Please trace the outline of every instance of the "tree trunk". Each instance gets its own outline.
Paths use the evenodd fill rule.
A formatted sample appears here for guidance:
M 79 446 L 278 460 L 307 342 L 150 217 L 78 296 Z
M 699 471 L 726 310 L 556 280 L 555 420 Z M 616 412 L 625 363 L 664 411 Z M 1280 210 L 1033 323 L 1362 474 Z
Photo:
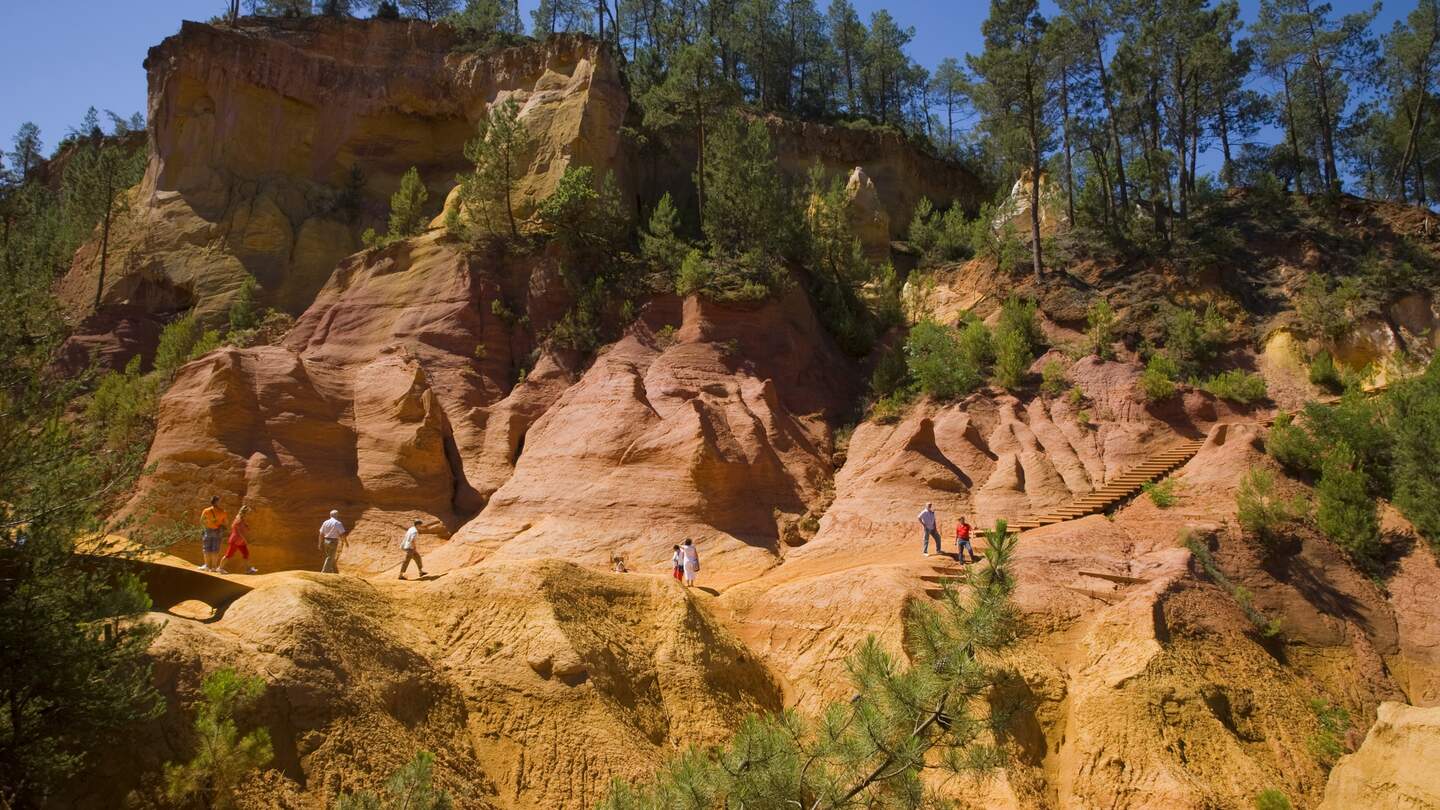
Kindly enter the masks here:
M 1030 202 L 1032 249 L 1032 262 L 1035 279 L 1038 283 L 1043 278 L 1043 268 L 1040 225 L 1040 185 L 1041 163 L 1038 111 L 1036 107 L 1039 101 L 1032 98 L 1030 107 L 1028 132 L 1031 155 Z
M 1225 101 L 1222 98 L 1218 112 L 1219 136 L 1221 141 L 1222 151 L 1222 182 L 1228 187 L 1234 184 L 1234 175 L 1232 155 L 1228 135 L 1228 119 Z
M 108 250 L 108 242 L 111 226 L 113 207 L 112 201 L 107 198 L 107 206 L 102 223 L 102 239 L 100 249 L 99 270 L 94 308 L 98 312 L 101 305 L 107 268 Z
M 705 188 L 705 157 L 706 133 L 703 113 L 697 111 L 697 128 L 699 147 L 697 169 L 697 191 L 698 221 L 703 235 Z
M 1070 121 L 1070 114 L 1068 100 L 1068 66 L 1061 68 L 1061 80 L 1060 97 L 1062 112 L 1062 134 L 1067 201 L 1067 214 L 1069 223 L 1073 227 L 1075 221 L 1074 196 L 1074 183 L 1072 155 L 1069 127 Z
M 1291 93 L 1290 92 L 1289 69 L 1282 66 L 1282 84 L 1287 121 L 1288 138 L 1292 150 L 1293 172 L 1297 190 L 1300 186 L 1300 154 Z M 1289 191 L 1290 178 L 1286 179 L 1286 191 Z
M 1124 167 L 1123 150 L 1118 123 L 1114 110 L 1103 53 L 1103 43 L 1098 30 L 1092 30 L 1092 35 L 1101 87 L 1101 93 L 1107 116 L 1108 126 L 1111 136 L 1114 155 L 1119 196 L 1119 217 L 1122 222 L 1128 220 L 1129 200 Z
M 1326 189 L 1332 193 L 1340 191 L 1340 182 L 1334 148 L 1333 120 L 1329 95 L 1329 84 L 1324 63 L 1317 48 L 1313 14 L 1308 0 L 1304 4 L 1310 40 L 1310 61 L 1315 73 L 1317 100 L 1320 107 L 1321 122 L 1320 126 L 1324 161 Z

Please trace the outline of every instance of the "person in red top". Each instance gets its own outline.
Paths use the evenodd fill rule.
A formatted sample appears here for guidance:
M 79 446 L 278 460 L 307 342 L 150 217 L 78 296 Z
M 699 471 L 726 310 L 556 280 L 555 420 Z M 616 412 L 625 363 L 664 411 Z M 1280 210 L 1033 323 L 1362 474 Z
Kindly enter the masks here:
M 961 516 L 955 530 L 955 534 L 957 549 L 957 560 L 963 563 L 966 550 L 968 550 L 972 562 L 979 562 L 970 540 L 971 527 L 964 516 Z
M 218 573 L 228 574 L 224 567 L 226 561 L 238 552 L 247 563 L 247 573 L 253 574 L 259 572 L 254 566 L 249 566 L 248 541 L 244 533 L 248 530 L 248 524 L 245 519 L 249 509 L 248 505 L 242 505 L 238 511 L 229 536 L 227 549 L 220 562 Z

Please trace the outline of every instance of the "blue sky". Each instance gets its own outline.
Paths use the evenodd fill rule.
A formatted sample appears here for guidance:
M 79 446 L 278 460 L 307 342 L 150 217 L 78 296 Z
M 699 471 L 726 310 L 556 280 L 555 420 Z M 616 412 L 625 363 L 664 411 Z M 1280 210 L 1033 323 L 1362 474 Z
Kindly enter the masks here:
M 0 97 L 0 138 L 8 151 L 11 137 L 22 121 L 35 121 L 41 128 L 47 150 L 55 145 L 67 128 L 78 122 L 89 105 L 127 115 L 145 108 L 146 78 L 142 65 L 147 49 L 178 30 L 181 19 L 208 19 L 223 11 L 222 0 L 146 0 L 129 4 L 111 0 L 51 0 L 45 3 L 7 3 L 0 39 L 0 76 L 6 77 L 6 87 Z M 946 56 L 959 56 L 979 48 L 979 32 L 988 4 L 978 0 L 853 0 L 863 14 L 885 6 L 904 25 L 916 28 L 911 55 L 930 68 Z M 1375 29 L 1385 31 L 1415 7 L 1415 0 L 1389 0 L 1384 7 Z M 1369 0 L 1333 0 L 1338 12 L 1369 7 Z M 1246 19 L 1252 18 L 1260 0 L 1241 0 Z M 521 0 L 526 17 L 537 0 Z

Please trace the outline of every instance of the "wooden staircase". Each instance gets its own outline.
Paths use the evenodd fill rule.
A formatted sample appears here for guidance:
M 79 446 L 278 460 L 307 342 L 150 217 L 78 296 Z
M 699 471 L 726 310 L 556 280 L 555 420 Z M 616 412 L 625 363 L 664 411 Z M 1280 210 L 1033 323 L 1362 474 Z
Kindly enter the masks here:
M 1018 519 L 1007 524 L 1010 529 L 1018 532 L 1103 512 L 1138 493 L 1144 485 L 1164 477 L 1191 459 L 1203 446 L 1204 438 L 1188 441 L 1162 452 L 1125 472 L 1096 490 L 1078 497 L 1068 504 L 1047 512 Z

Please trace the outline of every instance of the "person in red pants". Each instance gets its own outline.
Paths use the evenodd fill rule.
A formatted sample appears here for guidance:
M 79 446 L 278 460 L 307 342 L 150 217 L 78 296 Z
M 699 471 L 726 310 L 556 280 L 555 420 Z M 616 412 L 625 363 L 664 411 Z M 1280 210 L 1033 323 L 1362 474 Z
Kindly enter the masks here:
M 231 527 L 227 549 L 220 561 L 219 574 L 229 574 L 225 567 L 225 562 L 238 552 L 247 564 L 247 573 L 253 574 L 258 573 L 257 569 L 249 565 L 248 540 L 246 536 L 248 525 L 245 519 L 249 509 L 248 505 L 242 505 Z

